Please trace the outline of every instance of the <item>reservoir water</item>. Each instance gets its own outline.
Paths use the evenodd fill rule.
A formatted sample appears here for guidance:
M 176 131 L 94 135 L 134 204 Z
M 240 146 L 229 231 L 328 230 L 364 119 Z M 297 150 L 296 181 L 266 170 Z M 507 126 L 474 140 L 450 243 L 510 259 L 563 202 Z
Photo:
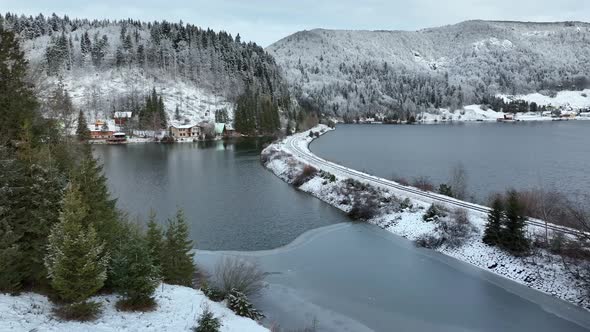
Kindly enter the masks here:
M 318 331 L 587 331 L 590 326 L 590 315 L 587 311 L 469 265 L 432 251 L 416 248 L 408 241 L 369 225 L 351 223 L 345 214 L 287 185 L 262 167 L 258 156 L 264 142 L 260 140 L 243 140 L 232 142 L 215 142 L 203 144 L 94 146 L 95 155 L 102 160 L 111 191 L 118 199 L 118 206 L 132 214 L 144 217 L 153 207 L 162 219 L 174 213 L 177 207 L 184 208 L 197 249 L 196 261 L 201 267 L 212 270 L 217 261 L 226 255 L 239 256 L 257 261 L 268 274 L 268 287 L 253 302 L 267 314 L 266 324 L 277 324 L 286 329 L 302 328 L 317 319 Z
M 586 200 L 590 191 L 590 121 L 562 121 L 558 122 L 470 123 L 447 125 L 398 125 L 339 125 L 336 130 L 313 142 L 310 147 L 314 153 L 328 160 L 381 177 L 390 178 L 399 177 L 409 179 L 425 175 L 438 184 L 448 181 L 451 170 L 460 163 L 467 170 L 469 191 L 479 201 L 485 202 L 490 194 L 512 188 L 519 190 L 540 187 L 561 191 L 574 200 Z

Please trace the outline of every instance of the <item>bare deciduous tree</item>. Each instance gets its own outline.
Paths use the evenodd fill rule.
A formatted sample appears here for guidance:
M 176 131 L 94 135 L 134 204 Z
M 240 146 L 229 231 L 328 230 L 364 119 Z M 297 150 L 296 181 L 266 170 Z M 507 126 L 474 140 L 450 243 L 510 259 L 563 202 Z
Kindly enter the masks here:
M 256 262 L 234 257 L 225 257 L 216 267 L 215 269 L 213 282 L 217 289 L 226 294 L 227 294 L 233 289 L 243 293 L 248 296 L 256 295 L 264 286 L 264 281 L 266 274 L 259 266 Z
M 467 198 L 467 194 L 468 176 L 466 169 L 462 163 L 457 163 L 451 170 L 449 184 L 451 187 L 454 197 L 458 199 L 463 200 Z

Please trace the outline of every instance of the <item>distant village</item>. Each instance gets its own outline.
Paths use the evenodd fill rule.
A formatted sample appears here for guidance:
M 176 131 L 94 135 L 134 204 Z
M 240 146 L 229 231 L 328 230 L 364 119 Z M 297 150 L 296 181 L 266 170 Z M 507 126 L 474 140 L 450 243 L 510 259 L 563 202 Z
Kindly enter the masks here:
M 114 112 L 111 119 L 97 120 L 89 124 L 90 138 L 90 143 L 124 144 L 134 142 L 159 142 L 164 143 L 187 142 L 191 142 L 229 138 L 241 137 L 242 135 L 236 131 L 231 123 L 220 123 L 205 121 L 195 124 L 171 125 L 166 130 L 141 130 L 131 129 L 127 126 L 134 116 L 133 112 Z

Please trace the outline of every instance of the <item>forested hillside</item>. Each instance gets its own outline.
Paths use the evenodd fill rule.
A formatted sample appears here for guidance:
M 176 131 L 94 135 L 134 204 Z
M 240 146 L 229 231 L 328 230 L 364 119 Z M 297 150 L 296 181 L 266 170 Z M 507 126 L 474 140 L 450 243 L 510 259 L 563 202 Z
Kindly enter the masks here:
M 589 86 L 590 79 L 590 24 L 577 22 L 553 23 L 537 23 L 470 21 L 454 25 L 411 32 L 401 31 L 357 31 L 315 30 L 298 32 L 279 41 L 267 48 L 284 70 L 295 97 L 304 105 L 322 112 L 339 115 L 379 112 L 404 116 L 413 113 L 441 108 L 455 108 L 474 103 L 480 103 L 488 97 L 499 93 L 514 94 L 582 89 Z
M 30 17 L 7 14 L 0 16 L 0 23 L 7 29 L 15 32 L 20 39 L 31 68 L 30 75 L 36 86 L 45 111 L 50 113 L 52 96 L 60 85 L 70 97 L 74 107 L 83 110 L 90 121 L 112 117 L 113 112 L 130 111 L 140 114 L 154 88 L 163 102 L 168 121 L 174 123 L 192 123 L 204 120 L 214 121 L 217 110 L 222 111 L 232 120 L 235 101 L 247 90 L 254 94 L 270 98 L 276 108 L 280 104 L 287 105 L 289 100 L 287 87 L 273 58 L 255 43 L 242 41 L 239 35 L 233 36 L 223 31 L 218 32 L 183 23 L 97 20 L 75 19 L 53 15 L 47 18 L 42 15 Z M 145 119 L 137 124 L 155 122 Z

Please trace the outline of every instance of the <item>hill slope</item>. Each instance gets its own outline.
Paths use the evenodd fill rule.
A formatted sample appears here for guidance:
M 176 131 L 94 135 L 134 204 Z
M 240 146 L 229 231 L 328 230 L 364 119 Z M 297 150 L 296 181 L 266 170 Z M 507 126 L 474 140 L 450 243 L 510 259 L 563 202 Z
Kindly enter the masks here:
M 577 22 L 553 23 L 536 23 L 477 21 L 468 21 L 454 25 L 416 31 L 351 31 L 319 29 L 299 32 L 280 40 L 267 48 L 284 70 L 294 93 L 300 100 L 321 111 L 341 115 L 351 112 L 413 112 L 442 107 L 454 107 L 479 102 L 487 96 L 499 93 L 518 94 L 547 90 L 580 89 L 588 86 L 590 74 L 590 46 L 590 24 Z
M 288 95 L 286 84 L 273 58 L 255 43 L 242 42 L 239 36 L 234 37 L 224 32 L 218 32 L 183 23 L 97 20 L 71 19 L 67 17 L 49 16 L 26 17 L 12 14 L 0 15 L 0 25 L 17 33 L 20 38 L 31 68 L 31 74 L 47 109 L 53 92 L 60 82 L 70 94 L 75 107 L 84 110 L 90 121 L 110 118 L 115 111 L 138 111 L 153 88 L 163 97 L 168 123 L 193 123 L 205 120 L 215 120 L 215 110 L 226 110 L 230 119 L 238 96 L 248 89 L 271 96 L 275 102 Z

